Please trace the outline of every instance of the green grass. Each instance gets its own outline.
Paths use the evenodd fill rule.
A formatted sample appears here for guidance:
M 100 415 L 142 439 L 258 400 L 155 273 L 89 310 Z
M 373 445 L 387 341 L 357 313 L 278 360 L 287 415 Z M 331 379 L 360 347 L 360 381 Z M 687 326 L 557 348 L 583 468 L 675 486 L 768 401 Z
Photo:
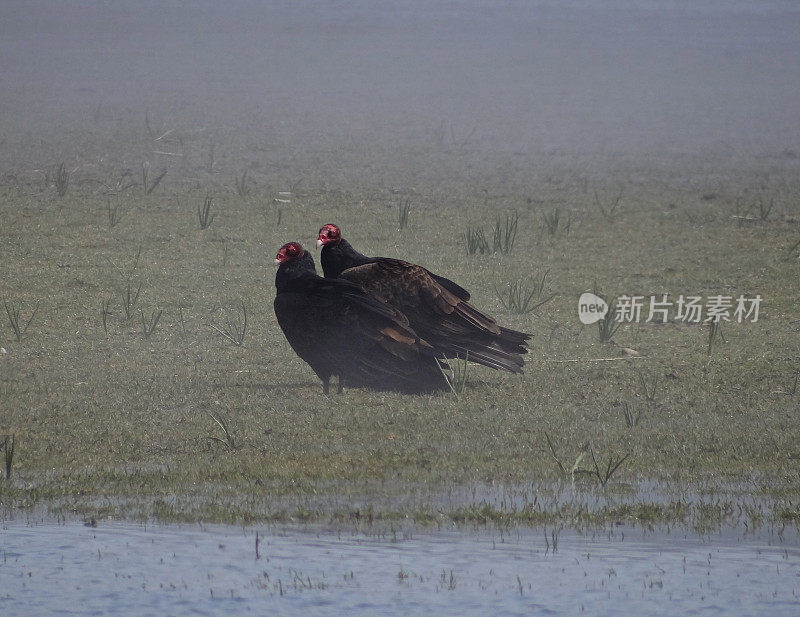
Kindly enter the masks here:
M 215 218 L 215 214 L 211 213 L 211 209 L 213 202 L 213 200 L 209 193 L 207 193 L 202 204 L 198 204 L 197 212 L 198 216 L 199 228 L 203 230 L 209 227 Z
M 340 189 L 310 177 L 292 187 L 293 199 L 278 224 L 263 215 L 278 190 L 289 185 L 293 170 L 276 179 L 249 184 L 245 195 L 232 191 L 214 198 L 214 209 L 226 214 L 201 232 L 203 205 L 196 220 L 180 204 L 209 203 L 207 188 L 171 172 L 155 193 L 119 196 L 126 215 L 112 224 L 102 215 L 108 206 L 106 193 L 74 176 L 60 200 L 13 182 L 0 186 L 0 295 L 21 309 L 19 341 L 7 320 L 0 332 L 0 434 L 16 435 L 11 480 L 0 481 L 0 505 L 5 513 L 35 506 L 58 512 L 172 520 L 336 520 L 371 504 L 375 518 L 403 517 L 422 522 L 508 520 L 524 524 L 593 524 L 625 517 L 657 522 L 684 521 L 692 507 L 700 523 L 724 520 L 724 511 L 699 509 L 683 500 L 611 505 L 588 514 L 580 501 L 563 501 L 552 487 L 575 481 L 580 490 L 610 492 L 650 481 L 664 494 L 688 488 L 725 496 L 743 508 L 753 494 L 782 505 L 783 521 L 795 521 L 800 499 L 800 433 L 796 376 L 800 367 L 798 259 L 785 259 L 797 239 L 796 212 L 785 210 L 786 197 L 758 225 L 739 226 L 732 198 L 703 198 L 702 191 L 657 182 L 625 186 L 623 209 L 620 190 L 589 192 L 581 184 L 532 179 L 527 184 L 497 184 L 494 192 L 504 196 L 487 206 L 483 186 L 468 180 L 414 193 L 414 232 L 397 241 L 397 194 L 367 184 Z M 424 397 L 346 389 L 344 394 L 325 397 L 313 372 L 290 351 L 272 313 L 276 248 L 292 239 L 311 247 L 319 224 L 336 220 L 364 253 L 401 256 L 457 281 L 471 291 L 474 303 L 509 327 L 533 332 L 524 377 L 470 365 L 468 386 L 457 397 L 450 392 Z M 613 344 L 600 344 L 594 327 L 582 327 L 577 318 L 577 296 L 594 288 L 661 297 L 663 295 L 762 294 L 759 322 L 725 323 L 710 355 L 709 327 L 678 322 L 623 324 L 613 333 Z M 495 292 L 499 281 L 523 281 L 546 270 L 548 291 L 557 295 L 534 311 L 523 315 L 506 311 Z M 464 259 L 464 220 L 491 228 L 498 212 L 517 210 L 499 236 L 510 252 Z M 208 325 L 232 297 L 247 306 L 247 344 L 229 344 Z M 486 486 L 537 486 L 535 509 L 481 505 Z M 543 241 L 529 230 L 539 230 L 543 213 L 568 194 L 572 221 L 570 231 Z M 224 329 L 244 335 L 244 308 Z M 161 311 L 132 319 L 141 304 Z M 569 473 L 575 460 L 595 475 Z M 532 194 L 545 206 L 517 207 Z M 620 347 L 636 349 L 638 356 L 621 356 Z M 467 495 L 441 505 L 444 495 Z

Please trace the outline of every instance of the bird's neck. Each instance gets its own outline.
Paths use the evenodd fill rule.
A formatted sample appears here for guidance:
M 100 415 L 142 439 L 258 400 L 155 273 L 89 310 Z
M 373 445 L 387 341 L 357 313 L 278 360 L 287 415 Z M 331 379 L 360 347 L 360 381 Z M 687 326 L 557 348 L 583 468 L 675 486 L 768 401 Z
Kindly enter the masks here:
M 301 279 L 317 277 L 314 261 L 310 254 L 306 251 L 302 257 L 281 264 L 277 270 L 275 282 L 277 293 L 290 290 L 297 281 Z
M 337 278 L 346 269 L 370 263 L 371 259 L 355 250 L 345 239 L 341 239 L 336 245 L 324 245 L 321 256 L 323 270 L 326 278 Z

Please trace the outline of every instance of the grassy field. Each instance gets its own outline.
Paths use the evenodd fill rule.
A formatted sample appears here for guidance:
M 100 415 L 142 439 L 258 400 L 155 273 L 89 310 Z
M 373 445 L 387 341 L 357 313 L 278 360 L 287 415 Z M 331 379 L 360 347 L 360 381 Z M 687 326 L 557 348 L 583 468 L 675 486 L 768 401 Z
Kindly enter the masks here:
M 15 435 L 10 479 L 0 480 L 0 501 L 6 517 L 19 510 L 71 515 L 219 521 L 410 519 L 420 522 L 507 521 L 582 525 L 616 520 L 717 525 L 726 522 L 796 524 L 800 519 L 800 314 L 800 188 L 790 174 L 742 174 L 696 182 L 637 174 L 527 174 L 519 161 L 512 172 L 487 175 L 494 163 L 477 154 L 443 148 L 422 161 L 392 184 L 365 165 L 355 175 L 373 179 L 346 187 L 323 146 L 314 154 L 324 163 L 312 177 L 283 159 L 277 173 L 251 170 L 204 148 L 193 160 L 177 162 L 156 186 L 159 168 L 96 166 L 66 164 L 60 186 L 55 163 L 35 172 L 5 175 L 0 192 L 0 339 L 0 435 Z M 465 392 L 410 397 L 354 389 L 327 398 L 310 369 L 290 350 L 274 318 L 274 254 L 282 243 L 296 239 L 311 249 L 319 225 L 336 221 L 353 244 L 367 254 L 403 257 L 451 278 L 470 289 L 476 304 L 509 326 L 534 333 L 524 375 L 515 377 L 470 365 Z M 666 324 L 625 323 L 606 344 L 599 341 L 598 327 L 580 325 L 576 298 L 594 288 L 607 295 L 763 296 L 758 322 L 725 323 L 712 341 L 709 326 L 672 319 Z M 507 254 L 467 255 L 465 230 L 481 227 L 491 244 L 494 225 L 517 213 L 516 239 Z M 509 285 L 534 292 L 532 303 L 553 297 L 534 311 L 517 315 L 506 306 Z M 197 211 L 209 196 L 212 219 L 204 230 Z M 481 158 L 481 171 L 468 181 L 470 160 Z M 407 228 L 399 229 L 400 210 L 409 204 Z M 448 175 L 448 164 L 466 172 Z

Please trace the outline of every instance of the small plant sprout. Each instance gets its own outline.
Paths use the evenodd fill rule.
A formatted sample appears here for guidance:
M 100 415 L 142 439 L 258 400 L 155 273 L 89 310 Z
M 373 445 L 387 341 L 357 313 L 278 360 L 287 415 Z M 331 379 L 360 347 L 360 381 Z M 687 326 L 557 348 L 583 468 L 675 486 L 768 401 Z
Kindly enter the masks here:
M 151 194 L 160 183 L 167 173 L 167 169 L 162 170 L 154 179 L 151 183 L 148 179 L 149 164 L 145 162 L 142 165 L 142 189 L 145 195 Z
M 659 381 L 659 377 L 657 373 L 651 379 L 647 377 L 643 371 L 637 369 L 637 374 L 642 396 L 649 402 L 655 401 L 655 398 Z
M 102 301 L 101 306 L 101 316 L 102 324 L 104 331 L 106 335 L 108 334 L 107 327 L 107 318 L 113 314 L 109 309 L 112 300 L 113 299 L 109 298 Z
M 142 251 L 142 247 L 140 245 L 134 258 L 134 260 L 129 272 L 127 274 L 125 270 L 108 257 L 106 257 L 107 261 L 127 280 L 130 280 L 138 266 Z
M 715 343 L 718 338 L 724 343 L 725 339 L 721 329 L 721 321 L 715 319 L 708 323 L 708 339 L 707 354 L 711 355 Z
M 119 206 L 117 205 L 112 206 L 111 198 L 107 198 L 107 211 L 108 223 L 109 229 L 113 229 L 117 225 L 121 219 L 123 215 L 119 210 Z
M 133 187 L 137 186 L 136 182 L 131 180 L 132 174 L 130 170 L 125 170 L 120 176 L 114 184 L 102 183 L 106 189 L 108 194 L 117 195 L 123 193 Z
M 134 313 L 138 301 L 142 286 L 140 282 L 135 291 L 133 291 L 131 283 L 129 279 L 122 291 L 122 305 L 125 316 L 125 321 L 130 321 Z
M 637 412 L 634 404 L 627 401 L 623 403 L 622 413 L 627 427 L 632 428 L 638 425 L 642 415 L 642 411 L 641 409 Z
M 209 174 L 213 172 L 215 164 L 215 145 L 212 140 L 209 144 L 207 166 L 206 170 Z
M 611 342 L 614 335 L 623 323 L 615 319 L 616 311 L 616 301 L 615 301 L 608 306 L 608 310 L 604 317 L 597 322 L 598 326 L 599 342 L 603 344 Z
M 788 249 L 786 256 L 783 260 L 784 261 L 796 260 L 800 260 L 800 238 Z
M 550 236 L 555 236 L 556 235 L 560 227 L 564 229 L 566 235 L 568 235 L 571 227 L 572 218 L 571 213 L 568 213 L 567 220 L 562 224 L 560 208 L 556 207 L 551 210 L 552 211 L 542 213 L 542 218 L 546 229 Z
M 184 342 L 188 341 L 188 336 L 185 323 L 183 312 L 184 307 L 179 305 L 179 322 L 181 331 L 181 335 L 184 340 Z
M 69 173 L 62 161 L 57 167 L 55 174 L 55 186 L 58 197 L 63 198 L 67 191 L 69 186 L 69 180 L 70 182 Z
M 562 463 L 556 452 L 552 441 L 547 432 L 544 433 L 551 456 L 557 465 L 564 479 L 570 479 L 574 481 L 574 476 L 578 473 L 583 473 L 586 471 L 580 469 L 580 464 L 589 449 L 589 443 L 587 442 L 580 447 L 579 453 L 571 467 L 568 468 L 564 463 Z
M 207 193 L 203 202 L 204 203 L 198 205 L 197 211 L 200 229 L 203 230 L 209 227 L 213 220 L 215 215 L 211 213 L 211 209 L 213 200 L 209 193 Z
M 398 204 L 398 229 L 402 230 L 406 228 L 408 224 L 408 220 L 411 207 L 410 199 L 405 201 L 405 202 Z
M 515 211 L 510 215 L 506 215 L 504 225 L 499 216 L 496 220 L 493 236 L 493 253 L 509 254 L 513 249 L 517 233 L 519 214 Z
M 239 197 L 243 198 L 249 195 L 251 191 L 251 187 L 249 186 L 248 181 L 247 170 L 245 169 L 240 176 L 238 174 L 235 178 L 235 184 L 236 192 Z
M 222 431 L 224 437 L 208 436 L 207 439 L 221 444 L 226 447 L 229 451 L 233 451 L 238 447 L 226 417 L 221 414 L 213 412 L 209 412 L 209 414 Z
M 605 468 L 601 469 L 598 463 L 593 449 L 590 448 L 590 453 L 594 468 L 593 472 L 603 488 L 606 486 L 608 482 L 624 462 L 633 454 L 629 452 L 629 453 L 621 457 L 615 458 L 613 456 L 609 456 L 607 464 Z
M 144 312 L 140 309 L 143 339 L 148 339 L 154 332 L 163 311 L 157 309 L 152 311 L 149 318 L 145 318 Z
M 20 321 L 20 312 L 18 308 L 9 306 L 8 302 L 4 300 L 4 305 L 9 322 L 16 339 L 19 342 L 27 330 L 38 311 L 39 303 L 37 303 L 29 319 L 22 325 Z
M 449 577 L 448 579 L 447 571 L 443 569 L 440 576 L 440 584 L 441 588 L 445 588 L 451 591 L 455 590 L 457 585 L 457 581 L 455 577 L 452 568 L 449 572 Z
M 491 251 L 482 229 L 476 227 L 474 228 L 470 227 L 465 232 L 464 237 L 467 253 L 469 255 L 482 254 L 489 254 Z
M 550 552 L 555 553 L 558 551 L 558 540 L 561 529 L 556 528 L 552 528 L 549 539 L 546 528 L 544 528 L 543 531 L 546 547 L 545 555 Z
M 512 313 L 519 314 L 526 314 L 531 312 L 540 307 L 555 297 L 555 294 L 542 298 L 547 275 L 549 271 L 543 274 L 541 278 L 530 286 L 524 281 L 514 281 L 509 283 L 503 292 L 495 288 L 498 297 L 506 310 Z
M 466 388 L 468 372 L 468 353 L 463 357 L 458 356 L 453 360 L 446 362 L 437 360 L 441 372 L 451 391 L 457 398 L 465 392 Z
M 774 206 L 774 198 L 771 197 L 768 201 L 765 198 L 761 197 L 759 199 L 759 216 L 762 222 L 766 222 Z
M 235 320 L 230 320 L 224 325 L 211 324 L 212 328 L 236 346 L 242 346 L 247 327 L 247 311 L 243 301 L 241 301 Z
M 15 447 L 15 434 L 11 434 L 9 435 L 5 435 L 2 446 L 4 451 L 4 457 L 5 475 L 6 481 L 10 479 L 13 463 Z
M 757 221 L 758 219 L 751 215 L 752 211 L 756 205 L 754 201 L 750 201 L 741 196 L 735 199 L 735 214 L 731 217 L 736 220 L 739 227 L 741 227 L 746 223 L 752 223 Z
M 616 197 L 610 200 L 608 204 L 603 204 L 598 195 L 596 189 L 594 192 L 594 197 L 595 203 L 602 216 L 608 220 L 612 220 L 614 217 L 619 205 L 624 192 L 624 187 L 622 187 Z

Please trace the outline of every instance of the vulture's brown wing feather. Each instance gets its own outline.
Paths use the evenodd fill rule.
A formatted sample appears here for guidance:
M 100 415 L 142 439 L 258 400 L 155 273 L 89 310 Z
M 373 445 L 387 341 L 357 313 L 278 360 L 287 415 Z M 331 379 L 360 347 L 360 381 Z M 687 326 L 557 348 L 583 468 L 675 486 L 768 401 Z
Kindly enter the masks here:
M 449 279 L 432 273 L 426 269 L 426 271 L 430 277 L 434 279 L 438 284 L 461 300 L 468 301 L 471 297 L 468 291 Z
M 446 358 L 467 355 L 475 361 L 496 368 L 519 372 L 524 363 L 520 355 L 527 352 L 523 343 L 529 338 L 528 334 L 500 327 L 492 317 L 482 312 L 442 284 L 424 268 L 401 260 L 381 258 L 366 264 L 347 269 L 341 274 L 341 278 L 357 284 L 374 295 L 387 301 L 405 314 L 412 328 Z M 470 296 L 463 289 L 461 296 Z
M 483 313 L 443 286 L 423 267 L 399 260 L 389 259 L 382 259 L 371 263 L 347 269 L 342 273 L 341 278 L 358 284 L 363 288 L 378 296 L 405 313 L 413 327 L 418 329 L 424 324 L 426 330 L 440 331 L 442 335 L 467 335 L 482 331 L 496 335 L 500 334 L 500 329 L 493 318 Z

